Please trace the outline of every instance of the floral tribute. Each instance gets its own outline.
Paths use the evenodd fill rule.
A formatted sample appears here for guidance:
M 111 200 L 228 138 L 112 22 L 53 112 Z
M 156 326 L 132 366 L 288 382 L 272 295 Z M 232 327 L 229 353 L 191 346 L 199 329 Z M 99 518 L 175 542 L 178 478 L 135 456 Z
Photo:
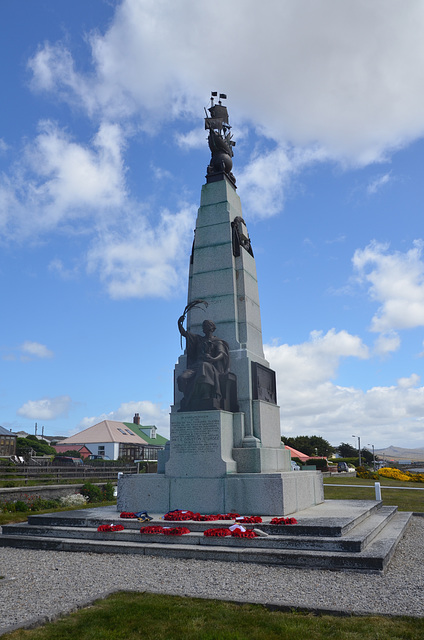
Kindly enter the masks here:
M 282 517 L 280 518 L 276 517 L 278 518 L 273 518 L 270 522 L 270 524 L 275 525 L 286 525 L 297 524 L 297 520 L 294 518 L 287 517 L 287 518 Z
M 206 521 L 227 520 L 231 520 L 241 516 L 237 513 L 232 513 L 209 515 L 201 515 L 200 513 L 194 512 L 187 510 L 174 510 L 167 513 L 163 516 L 163 519 L 169 521 L 186 521 L 190 520 L 197 521 Z
M 189 529 L 185 527 L 173 527 L 151 526 L 140 527 L 140 534 L 157 534 L 172 535 L 177 536 L 186 534 L 190 533 Z
M 246 530 L 236 529 L 230 533 L 232 537 L 241 538 L 255 538 L 259 536 L 257 535 L 255 531 L 251 530 Z
M 143 534 L 163 534 L 164 530 L 162 526 L 146 526 L 140 528 L 140 533 Z
M 214 528 L 205 530 L 203 534 L 204 536 L 213 537 L 221 537 L 230 536 L 240 538 L 253 538 L 258 537 L 256 533 L 252 530 L 247 530 L 243 527 L 238 525 L 233 525 L 233 527 L 227 528 Z
M 251 524 L 258 523 L 262 523 L 262 518 L 259 516 L 246 516 L 242 517 L 236 517 L 236 521 L 239 523 L 244 523 Z
M 98 532 L 116 532 L 124 530 L 124 526 L 119 524 L 114 525 L 110 524 L 105 524 L 107 525 L 100 525 L 97 529 Z
M 131 512 L 121 512 L 120 514 L 120 518 L 132 519 L 136 519 L 137 517 L 135 513 Z
M 184 527 L 180 526 L 182 527 L 173 527 L 167 528 L 166 526 L 163 530 L 164 535 L 171 535 L 178 536 L 191 533 L 190 532 L 189 528 Z
M 209 537 L 222 537 L 229 536 L 231 535 L 231 531 L 227 528 L 211 528 L 211 529 L 204 530 L 203 535 Z

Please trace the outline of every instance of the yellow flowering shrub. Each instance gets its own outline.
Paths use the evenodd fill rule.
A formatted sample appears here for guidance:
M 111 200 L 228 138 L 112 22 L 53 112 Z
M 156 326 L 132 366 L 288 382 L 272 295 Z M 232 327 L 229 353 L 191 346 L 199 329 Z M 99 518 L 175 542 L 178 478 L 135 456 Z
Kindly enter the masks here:
M 399 469 L 393 468 L 383 467 L 378 472 L 379 475 L 384 477 L 391 478 L 402 481 L 415 482 L 424 482 L 424 473 L 412 473 L 408 471 L 400 471 Z

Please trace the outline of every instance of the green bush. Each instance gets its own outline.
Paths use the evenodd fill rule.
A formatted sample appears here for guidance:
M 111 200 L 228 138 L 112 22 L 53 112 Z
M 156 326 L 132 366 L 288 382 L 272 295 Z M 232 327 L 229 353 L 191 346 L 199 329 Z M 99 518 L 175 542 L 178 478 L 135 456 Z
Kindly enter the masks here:
M 308 459 L 305 464 L 310 465 L 315 465 L 317 470 L 323 471 L 327 470 L 328 466 L 328 461 L 324 458 L 311 458 L 313 459 Z
M 15 510 L 19 512 L 25 512 L 29 510 L 29 508 L 27 504 L 22 500 L 17 500 L 15 503 Z
M 114 498 L 114 487 L 111 482 L 107 482 L 102 488 L 103 495 L 103 499 L 107 501 L 112 501 Z
M 292 461 L 293 461 L 301 467 L 302 467 L 304 463 L 298 458 L 297 457 L 293 457 L 292 459 L 291 457 Z
M 36 455 L 56 455 L 56 450 L 50 446 L 47 442 L 41 441 L 31 435 L 26 438 L 18 437 L 17 440 L 16 451 L 16 455 L 25 455 L 32 449 L 35 451 Z
M 89 503 L 100 502 L 103 500 L 103 493 L 101 488 L 87 481 L 81 488 L 81 494 L 87 497 Z

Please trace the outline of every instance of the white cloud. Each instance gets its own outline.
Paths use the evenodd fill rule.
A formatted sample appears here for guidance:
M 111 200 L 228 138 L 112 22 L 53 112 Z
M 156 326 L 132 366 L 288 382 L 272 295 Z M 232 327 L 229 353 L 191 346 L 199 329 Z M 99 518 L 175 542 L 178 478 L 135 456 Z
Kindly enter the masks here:
M 121 153 L 124 142 L 121 128 L 116 124 L 102 123 L 90 146 L 74 143 L 66 133 L 51 122 L 44 122 L 40 133 L 37 137 L 35 143 L 27 147 L 26 153 L 31 169 L 39 178 L 31 184 L 31 188 L 43 205 L 43 211 L 52 215 L 61 215 L 88 207 L 98 209 L 121 206 L 125 192 L 123 168 Z
M 72 268 L 66 268 L 62 260 L 58 258 L 55 258 L 49 263 L 48 268 L 50 272 L 54 273 L 64 280 L 70 280 L 76 277 L 79 271 L 79 265 L 77 265 Z
M 392 179 L 390 172 L 379 176 L 374 179 L 368 184 L 367 189 L 367 194 L 374 194 L 378 192 L 383 186 L 388 184 Z
M 207 133 L 206 135 L 205 131 L 203 127 L 194 129 L 185 134 L 176 134 L 175 139 L 178 146 L 186 150 L 197 149 L 201 149 L 206 147 Z
M 227 91 L 238 120 L 245 120 L 262 129 L 276 141 L 288 141 L 301 147 L 319 144 L 331 154 L 349 161 L 365 163 L 380 159 L 392 150 L 421 135 L 424 130 L 422 72 L 424 60 L 423 30 L 424 8 L 421 2 L 400 3 L 395 1 L 335 0 L 270 0 L 261 4 L 253 0 L 216 0 L 211 4 L 188 0 L 175 3 L 145 0 L 124 0 L 118 7 L 110 27 L 105 34 L 92 33 L 93 72 L 85 76 L 76 70 L 70 53 L 60 44 L 43 46 L 32 59 L 33 83 L 39 89 L 55 91 L 79 103 L 90 115 L 96 112 L 108 117 L 121 117 L 141 113 L 144 126 L 166 119 L 199 112 L 211 87 Z M 226 16 L 216 28 L 216 15 Z M 219 63 L 210 62 L 217 55 L 221 57 Z
M 420 376 L 417 374 L 413 374 L 407 378 L 399 378 L 397 382 L 399 387 L 399 388 L 403 388 L 405 389 L 413 387 L 415 387 L 419 384 L 420 380 Z
M 384 356 L 391 352 L 397 351 L 400 347 L 401 342 L 398 334 L 392 331 L 388 334 L 380 334 L 376 340 L 374 344 L 374 353 L 381 356 Z
M 17 410 L 17 415 L 34 420 L 48 420 L 55 419 L 62 416 L 67 416 L 72 403 L 71 399 L 68 395 L 51 398 L 47 397 L 37 400 L 30 400 Z
M 356 336 L 331 331 L 326 334 L 313 334 L 308 342 L 298 345 L 265 346 L 266 355 L 277 374 L 278 398 L 280 409 L 282 434 L 286 435 L 317 434 L 327 439 L 334 445 L 350 440 L 352 433 L 366 436 L 368 440 L 376 445 L 389 442 L 401 444 L 407 434 L 411 442 L 416 434 L 417 443 L 422 438 L 424 387 L 419 387 L 420 378 L 416 373 L 407 378 L 401 378 L 392 386 L 370 388 L 366 391 L 352 387 L 343 387 L 330 380 L 336 378 L 339 362 L 343 357 L 367 358 L 368 350 Z
M 387 334 L 395 330 L 412 328 L 424 325 L 424 263 L 421 258 L 423 245 L 422 241 L 414 241 L 414 248 L 404 253 L 397 251 L 389 254 L 389 245 L 385 245 L 374 242 L 368 245 L 365 249 L 356 251 L 353 258 L 353 265 L 358 275 L 359 280 L 368 284 L 370 298 L 381 305 L 372 319 L 371 331 Z
M 94 32 L 88 37 L 92 56 L 92 69 L 88 72 L 79 72 L 70 52 L 61 42 L 41 46 L 30 62 L 33 88 L 39 91 L 51 91 L 97 121 L 127 121 L 150 133 L 157 131 L 163 124 L 181 118 L 198 122 L 211 88 L 228 91 L 231 116 L 243 139 L 249 127 L 267 144 L 253 149 L 245 166 L 236 163 L 236 172 L 245 208 L 259 217 L 268 217 L 282 210 L 288 186 L 294 175 L 308 164 L 332 160 L 355 166 L 385 160 L 395 150 L 422 136 L 424 132 L 424 114 L 420 106 L 424 99 L 420 70 L 424 64 L 424 45 L 421 37 L 424 26 L 424 6 L 418 2 L 401 3 L 396 1 L 334 0 L 268 0 L 264 5 L 252 0 L 217 0 L 210 5 L 192 0 L 181 0 L 177 3 L 145 0 L 122 0 L 117 9 L 106 33 Z M 198 126 L 187 133 L 174 135 L 175 145 L 190 150 L 205 144 L 205 132 Z M 368 184 L 368 193 L 373 194 L 391 181 L 391 174 L 386 172 Z M 216 15 L 225 15 L 225 22 L 215 29 Z M 222 52 L 220 64 L 210 63 L 217 52 Z
M 369 357 L 368 349 L 358 336 L 354 336 L 345 331 L 336 332 L 333 328 L 325 334 L 319 330 L 311 332 L 309 341 L 298 345 L 265 345 L 266 356 L 272 363 L 273 368 L 284 366 L 284 380 L 280 380 L 286 389 L 294 384 L 298 385 L 300 379 L 303 384 L 320 384 L 335 376 L 341 358 L 350 357 L 365 359 Z
M 161 297 L 175 293 L 180 287 L 186 274 L 189 246 L 192 239 L 190 231 L 194 226 L 195 208 L 186 206 L 177 213 L 172 215 L 169 211 L 162 211 L 155 227 L 150 225 L 144 217 L 130 217 L 125 221 L 121 221 L 119 230 L 107 230 L 96 240 L 88 254 L 88 272 L 98 272 L 101 280 L 105 283 L 110 296 L 115 299 L 146 296 Z
M 145 426 L 154 425 L 158 428 L 159 434 L 169 438 L 169 406 L 165 409 L 158 404 L 153 403 L 149 401 L 131 401 L 123 403 L 115 410 L 92 417 L 86 417 L 82 419 L 73 433 L 77 433 L 82 430 L 90 427 L 104 420 L 127 422 L 133 422 L 134 413 L 139 413 L 141 424 Z
M 218 0 L 211 4 L 185 0 L 175 3 L 145 0 L 123 0 L 118 5 L 106 33 L 94 32 L 87 38 L 93 58 L 89 72 L 79 70 L 70 50 L 61 42 L 42 44 L 29 63 L 34 91 L 46 91 L 80 109 L 97 130 L 91 141 L 81 142 L 52 122 L 45 121 L 37 137 L 26 145 L 25 157 L 0 179 L 0 233 L 4 238 L 35 239 L 40 234 L 59 229 L 95 237 L 88 251 L 88 269 L 99 274 L 112 297 L 165 294 L 178 281 L 179 266 L 173 252 L 174 233 L 169 250 L 164 238 L 163 216 L 157 226 L 143 218 L 132 242 L 117 230 L 135 208 L 127 192 L 123 155 L 128 138 L 143 129 L 153 135 L 163 124 L 184 117 L 184 124 L 198 122 L 211 88 L 228 91 L 231 118 L 240 130 L 244 157 L 248 157 L 249 132 L 255 131 L 257 142 L 244 166 L 236 166 L 239 191 L 246 209 L 261 219 L 281 211 L 292 177 L 311 163 L 337 160 L 346 166 L 384 160 L 391 151 L 424 134 L 424 120 L 421 69 L 424 63 L 424 6 L 419 2 L 402 3 L 391 1 L 339 0 L 268 0 L 263 6 L 252 0 Z M 197 126 L 186 134 L 173 135 L 174 144 L 192 149 L 205 142 L 206 133 Z M 374 192 L 391 179 L 387 172 L 367 187 Z M 219 65 L 210 62 L 216 52 L 223 52 Z M 56 262 L 57 272 L 68 273 L 70 269 Z M 215 29 L 216 15 L 225 15 L 225 20 Z M 159 245 L 155 252 L 149 243 L 152 239 Z M 144 257 L 137 255 L 137 247 L 143 249 Z M 395 328 L 389 321 L 385 331 Z M 138 277 L 133 267 L 142 269 Z
M 43 359 L 48 358 L 52 358 L 55 354 L 44 345 L 36 342 L 26 341 L 20 347 L 21 352 L 26 356 L 38 358 Z
M 293 176 L 308 165 L 326 159 L 326 155 L 324 149 L 287 149 L 279 145 L 276 149 L 268 152 L 258 152 L 253 154 L 248 164 L 237 173 L 237 184 L 244 204 L 254 218 L 266 218 L 274 215 L 283 209 L 286 190 Z
M 85 145 L 74 142 L 68 133 L 49 121 L 40 123 L 40 131 L 36 138 L 26 146 L 21 162 L 13 168 L 9 176 L 3 176 L 0 185 L 0 233 L 8 239 L 13 238 L 26 239 L 52 230 L 81 218 L 86 220 L 94 216 L 103 217 L 110 211 L 122 206 L 126 196 L 124 168 L 121 156 L 125 141 L 121 128 L 114 124 L 102 123 L 92 141 Z
M 80 233 L 89 236 L 89 246 L 83 259 L 89 272 L 98 274 L 112 298 L 165 296 L 178 291 L 186 275 L 186 258 L 192 238 L 191 231 L 194 225 L 195 207 L 183 205 L 178 212 L 162 211 L 151 223 L 146 215 L 147 207 L 131 202 L 125 188 L 125 170 L 122 158 L 125 140 L 122 130 L 118 125 L 103 123 L 89 145 L 75 143 L 68 134 L 50 122 L 43 122 L 41 131 L 33 143 L 28 144 L 25 151 L 26 166 L 17 168 L 13 177 L 3 181 L 0 187 L 0 231 L 5 239 L 34 239 L 56 229 L 62 229 L 69 234 Z M 75 276 L 80 266 L 70 268 L 57 258 L 50 262 L 49 269 L 64 278 Z M 166 172 L 157 170 L 156 177 L 164 178 Z

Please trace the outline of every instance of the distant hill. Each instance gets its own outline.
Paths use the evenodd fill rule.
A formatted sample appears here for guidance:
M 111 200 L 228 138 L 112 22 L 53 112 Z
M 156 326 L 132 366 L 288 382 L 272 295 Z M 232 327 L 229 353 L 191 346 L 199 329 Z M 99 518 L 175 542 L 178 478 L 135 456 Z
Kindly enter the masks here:
M 404 460 L 409 460 L 417 462 L 424 462 L 424 447 L 413 449 L 398 447 L 391 445 L 383 449 L 375 449 L 375 453 L 378 457 L 383 459 L 399 461 Z

